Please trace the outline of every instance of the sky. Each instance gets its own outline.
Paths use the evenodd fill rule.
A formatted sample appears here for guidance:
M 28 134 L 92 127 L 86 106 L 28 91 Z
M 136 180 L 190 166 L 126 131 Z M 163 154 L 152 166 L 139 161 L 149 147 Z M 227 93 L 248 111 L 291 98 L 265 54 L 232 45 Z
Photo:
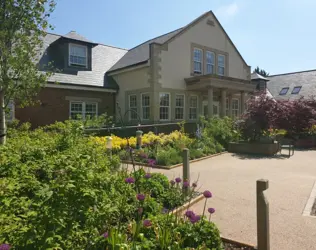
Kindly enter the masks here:
M 59 34 L 65 34 L 73 30 L 91 40 L 100 43 L 128 49 L 136 46 L 150 39 L 186 25 L 207 11 L 213 11 L 245 60 L 253 69 L 257 66 L 264 69 L 271 74 L 275 74 L 316 69 L 316 0 L 228 0 L 120 0 L 57 0 L 57 7 L 51 16 L 50 23 L 55 27 L 52 32 Z

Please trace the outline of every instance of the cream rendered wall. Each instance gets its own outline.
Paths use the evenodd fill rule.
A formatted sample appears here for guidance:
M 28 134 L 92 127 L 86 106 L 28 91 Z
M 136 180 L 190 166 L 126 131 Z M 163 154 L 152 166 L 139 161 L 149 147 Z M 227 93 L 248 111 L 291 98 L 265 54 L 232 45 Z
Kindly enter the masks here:
M 119 86 L 119 91 L 116 97 L 116 101 L 118 102 L 120 107 L 122 111 L 122 116 L 128 108 L 128 95 L 132 94 L 136 94 L 137 96 L 138 113 L 140 114 L 140 93 L 143 92 L 149 92 L 149 88 L 150 86 L 148 81 L 149 77 L 149 67 L 144 67 L 146 68 L 136 69 L 120 73 L 112 76 Z
M 185 89 L 185 85 L 184 78 L 191 77 L 191 45 L 192 43 L 207 47 L 228 53 L 228 76 L 231 77 L 243 79 L 248 79 L 250 71 L 238 54 L 234 47 L 230 42 L 212 14 L 210 14 L 204 18 L 177 37 L 168 44 L 168 51 L 162 50 L 160 55 L 161 61 L 161 81 L 162 87 L 180 89 Z M 215 26 L 208 25 L 206 20 L 211 20 L 215 22 Z

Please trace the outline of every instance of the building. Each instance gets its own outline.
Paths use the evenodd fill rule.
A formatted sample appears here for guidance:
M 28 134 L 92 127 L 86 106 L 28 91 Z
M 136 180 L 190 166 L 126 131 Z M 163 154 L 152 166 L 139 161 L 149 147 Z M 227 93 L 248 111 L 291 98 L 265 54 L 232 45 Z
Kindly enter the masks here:
M 48 34 L 45 40 L 45 53 L 40 62 L 44 63 L 51 60 L 63 72 L 54 74 L 38 96 L 42 105 L 20 109 L 16 109 L 16 117 L 22 121 L 29 121 L 35 126 L 48 124 L 58 120 L 64 120 L 79 114 L 83 116 L 100 114 L 106 112 L 111 115 L 115 113 L 115 102 L 117 102 L 123 114 L 127 113 L 126 118 L 131 124 L 138 123 L 140 118 L 142 123 L 166 123 L 183 121 L 196 122 L 201 114 L 210 117 L 218 115 L 236 117 L 243 112 L 247 95 L 255 90 L 255 85 L 251 80 L 250 68 L 245 61 L 221 25 L 212 11 L 205 13 L 189 24 L 184 27 L 145 42 L 127 51 L 125 50 L 91 42 L 73 31 L 64 36 Z
M 109 70 L 127 51 L 122 49 L 92 42 L 72 31 L 64 36 L 48 33 L 44 39 L 43 55 L 39 63 L 42 70 L 46 70 L 45 66 L 50 62 L 57 73 L 54 73 L 45 86 L 40 92 L 38 96 L 39 102 L 37 105 L 21 108 L 15 107 L 15 117 L 22 122 L 29 122 L 35 127 L 50 124 L 56 121 L 61 121 L 80 116 L 82 117 L 99 115 L 105 113 L 113 115 L 115 111 L 116 94 L 118 89 L 117 85 L 111 78 L 106 76 L 105 72 Z

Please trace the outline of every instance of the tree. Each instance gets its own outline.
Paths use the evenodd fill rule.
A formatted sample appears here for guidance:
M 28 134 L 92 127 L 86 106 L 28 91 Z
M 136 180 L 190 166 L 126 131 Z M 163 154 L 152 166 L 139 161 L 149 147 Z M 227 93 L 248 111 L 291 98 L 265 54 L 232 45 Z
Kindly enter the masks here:
M 43 43 L 43 38 L 46 34 L 46 30 L 51 27 L 48 22 L 49 15 L 54 9 L 56 4 L 54 0 L 1 0 L 0 5 L 0 144 L 5 144 L 6 138 L 6 129 L 5 112 L 10 100 L 18 101 L 21 106 L 29 105 L 40 89 L 52 73 L 39 71 L 38 64 L 41 54 Z
M 269 76 L 269 73 L 262 69 L 261 69 L 257 66 L 254 70 L 253 72 L 256 73 L 260 74 L 260 75 L 265 77 Z

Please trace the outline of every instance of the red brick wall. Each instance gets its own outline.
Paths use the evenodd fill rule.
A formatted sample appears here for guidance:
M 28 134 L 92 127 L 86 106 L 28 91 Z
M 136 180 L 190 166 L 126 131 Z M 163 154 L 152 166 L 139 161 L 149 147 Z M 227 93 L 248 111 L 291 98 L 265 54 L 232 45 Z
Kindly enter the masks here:
M 115 102 L 115 94 L 113 93 L 101 92 L 93 91 L 73 90 L 69 89 L 47 88 L 43 88 L 39 94 L 40 104 L 28 107 L 22 108 L 16 107 L 15 114 L 15 118 L 22 122 L 30 122 L 32 125 L 32 127 L 36 127 L 51 124 L 57 121 L 63 121 L 69 119 L 69 113 L 70 101 L 65 99 L 67 97 L 97 98 L 102 100 L 98 103 L 98 115 L 106 113 L 111 116 L 115 115 L 114 114 Z

